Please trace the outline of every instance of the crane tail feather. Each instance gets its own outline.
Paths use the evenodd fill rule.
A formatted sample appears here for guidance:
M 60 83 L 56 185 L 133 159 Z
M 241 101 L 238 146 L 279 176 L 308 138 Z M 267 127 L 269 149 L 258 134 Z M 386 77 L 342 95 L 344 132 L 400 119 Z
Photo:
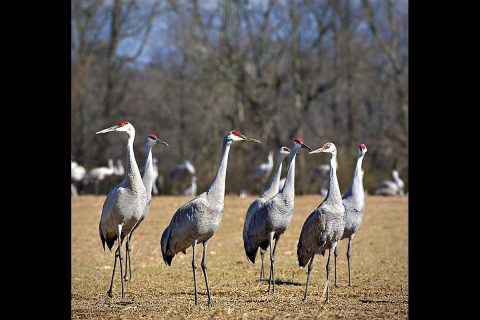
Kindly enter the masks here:
M 166 265 L 171 266 L 172 258 L 173 260 L 174 255 L 168 254 L 167 251 L 170 235 L 170 226 L 168 226 L 164 231 L 162 235 L 160 243 L 161 247 L 162 255 L 163 259 L 166 264 Z

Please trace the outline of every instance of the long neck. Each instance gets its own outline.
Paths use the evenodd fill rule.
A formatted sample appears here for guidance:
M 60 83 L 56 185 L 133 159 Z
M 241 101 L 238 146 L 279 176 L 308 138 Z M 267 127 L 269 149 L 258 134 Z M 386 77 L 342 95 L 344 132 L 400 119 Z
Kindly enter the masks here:
M 231 145 L 231 141 L 224 140 L 220 164 L 217 171 L 215 178 L 210 186 L 207 191 L 207 197 L 214 198 L 223 203 L 225 192 L 225 185 L 226 173 L 227 169 L 228 157 Z
M 274 174 L 273 175 L 268 186 L 267 187 L 260 196 L 260 198 L 264 198 L 271 197 L 278 193 L 278 188 L 279 188 L 282 165 L 284 157 L 281 155 L 279 155 L 276 162 Z
M 293 200 L 295 192 L 294 188 L 295 174 L 295 162 L 297 150 L 292 145 L 291 152 L 288 167 L 288 169 L 283 189 L 281 191 L 282 196 L 285 197 L 289 197 L 293 203 Z
M 146 161 L 144 169 L 144 171 L 142 179 L 146 189 L 148 195 L 151 195 L 152 190 L 154 181 L 154 172 L 152 160 L 152 145 L 148 143 L 146 143 Z
M 342 203 L 342 199 L 340 191 L 336 172 L 337 168 L 336 153 L 333 153 L 330 162 L 329 184 L 329 187 L 327 195 L 324 201 L 326 202 L 335 203 Z
M 365 155 L 360 155 L 357 159 L 356 165 L 351 186 L 347 193 L 346 192 L 345 197 L 349 196 L 353 196 L 354 197 L 359 198 L 359 200 L 363 200 L 364 196 L 363 179 L 362 167 L 362 163 L 364 156 Z
M 125 180 L 126 180 L 128 185 L 132 186 L 133 185 L 139 181 L 141 181 L 141 177 L 139 169 L 135 159 L 133 147 L 133 144 L 135 136 L 135 132 L 134 131 L 132 132 L 128 132 L 129 136 L 127 144 L 127 163 L 126 176 Z

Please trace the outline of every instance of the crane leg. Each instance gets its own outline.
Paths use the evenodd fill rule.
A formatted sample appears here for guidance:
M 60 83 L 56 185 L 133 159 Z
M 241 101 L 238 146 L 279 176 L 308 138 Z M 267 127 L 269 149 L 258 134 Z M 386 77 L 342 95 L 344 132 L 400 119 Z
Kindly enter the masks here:
M 334 254 L 334 287 L 338 287 L 337 282 L 337 263 L 338 251 L 337 247 L 335 247 Z
M 272 245 L 274 234 L 274 232 L 270 232 L 269 237 L 270 255 L 270 259 L 271 263 L 270 266 L 270 271 L 269 284 L 267 293 L 270 293 L 270 288 L 272 284 L 272 294 L 276 293 L 275 292 L 275 286 L 274 267 L 274 248 L 272 251 Z M 277 241 L 275 242 L 275 246 L 276 248 Z
M 352 234 L 349 238 L 348 244 L 347 255 L 348 268 L 349 282 L 349 287 L 352 287 L 351 274 L 351 267 L 350 269 L 351 263 L 351 256 L 350 252 L 351 248 L 351 244 L 354 238 L 355 234 Z
M 114 276 L 116 268 L 117 259 L 119 255 L 119 248 L 117 248 L 117 250 L 115 252 L 114 264 L 112 273 L 110 287 L 107 293 L 109 297 L 113 297 L 113 291 L 112 293 L 113 288 L 113 284 Z
M 127 281 L 131 280 L 131 252 L 130 239 L 133 232 L 133 231 L 127 236 L 126 249 L 126 254 L 125 267 L 125 271 L 124 280 Z M 127 276 L 128 273 L 128 278 Z
M 194 240 L 192 243 L 193 254 L 192 255 L 192 266 L 194 282 L 194 293 L 195 305 L 198 305 L 197 286 L 196 279 L 196 271 L 197 265 L 195 261 L 195 250 L 197 242 L 197 240 Z
M 122 246 L 121 238 L 122 226 L 124 226 L 120 224 L 119 226 L 118 224 L 118 251 L 119 255 L 120 271 L 121 284 L 122 292 L 122 299 L 126 298 L 125 297 L 124 283 L 123 272 L 122 261 L 123 259 L 121 253 L 121 244 Z
M 329 301 L 329 290 L 330 292 L 329 283 L 329 273 L 331 269 L 330 263 L 331 253 L 332 249 L 335 250 L 337 245 L 337 241 L 332 244 L 332 248 L 329 249 L 328 258 L 326 267 L 327 275 L 327 281 L 326 298 L 326 303 L 330 302 Z
M 315 255 L 313 255 L 308 265 L 308 272 L 307 277 L 305 290 L 304 294 L 303 301 L 307 301 L 306 300 L 308 296 L 308 287 L 309 285 L 311 272 L 313 268 L 313 263 Z
M 260 281 L 261 280 L 264 278 L 264 261 L 265 251 L 262 251 L 264 250 L 260 248 L 261 262 Z
M 206 249 L 209 243 L 210 239 L 204 242 L 203 243 L 203 249 L 201 266 L 205 281 L 207 290 L 208 298 L 208 306 L 210 306 L 212 305 L 211 298 L 211 294 L 210 292 L 208 278 L 206 269 Z

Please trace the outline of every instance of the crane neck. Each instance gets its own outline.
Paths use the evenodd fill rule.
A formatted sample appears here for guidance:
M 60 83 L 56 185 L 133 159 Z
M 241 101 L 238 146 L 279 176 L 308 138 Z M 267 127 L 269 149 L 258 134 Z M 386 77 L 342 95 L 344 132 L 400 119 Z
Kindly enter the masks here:
M 148 197 L 151 197 L 152 190 L 154 182 L 154 171 L 152 159 L 152 151 L 153 145 L 149 144 L 151 143 L 147 143 L 145 144 L 146 152 L 146 161 L 145 165 L 142 179 L 147 192 Z
M 336 172 L 337 170 L 336 152 L 335 151 L 332 155 L 330 162 L 329 185 L 329 187 L 328 192 L 324 201 L 323 202 L 336 204 L 337 203 L 342 203 L 342 197 L 340 191 Z
M 297 153 L 297 149 L 296 148 L 292 146 L 289 161 L 287 173 L 285 180 L 285 184 L 280 192 L 282 195 L 282 197 L 288 197 L 293 205 L 295 190 L 294 191 L 295 173 L 295 161 Z
M 143 185 L 140 172 L 138 166 L 136 162 L 134 153 L 133 144 L 135 136 L 135 131 L 129 131 L 128 134 L 129 136 L 127 144 L 127 162 L 126 175 L 125 180 L 128 186 L 132 187 L 138 185 L 139 181 Z
M 225 193 L 225 183 L 228 160 L 228 157 L 232 141 L 228 140 L 224 140 L 223 145 L 221 158 L 219 166 L 215 177 L 210 186 L 206 192 L 208 198 L 214 199 L 213 202 L 217 202 L 223 204 Z
M 357 159 L 352 182 L 350 188 L 345 195 L 344 198 L 351 196 L 357 198 L 359 199 L 357 200 L 363 201 L 364 197 L 363 178 L 362 166 L 362 162 L 364 157 L 364 155 L 360 155 Z
M 270 198 L 277 194 L 278 192 L 282 167 L 284 157 L 283 155 L 279 155 L 276 161 L 274 173 L 266 189 L 261 193 L 260 198 Z

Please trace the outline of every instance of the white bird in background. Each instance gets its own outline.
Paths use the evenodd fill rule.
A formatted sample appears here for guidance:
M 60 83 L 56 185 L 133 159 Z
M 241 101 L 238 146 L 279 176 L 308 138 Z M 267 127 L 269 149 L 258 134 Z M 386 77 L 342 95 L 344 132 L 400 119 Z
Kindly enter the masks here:
M 399 177 L 399 173 L 397 169 L 397 160 L 395 159 L 394 167 L 391 173 L 393 181 L 385 180 L 381 181 L 374 193 L 375 195 L 390 196 L 404 196 L 404 184 L 403 180 Z
M 127 165 L 125 178 L 120 184 L 110 191 L 104 203 L 99 224 L 99 233 L 104 249 L 106 242 L 110 251 L 115 242 L 118 241 L 118 247 L 115 253 L 115 257 L 111 280 L 110 288 L 106 293 L 112 298 L 113 281 L 118 257 L 120 265 L 120 274 L 122 290 L 122 298 L 125 298 L 123 271 L 121 249 L 123 239 L 128 236 L 148 208 L 150 198 L 141 177 L 134 154 L 133 146 L 135 135 L 135 129 L 129 122 L 123 121 L 114 126 L 97 132 L 96 134 L 101 134 L 109 132 L 125 132 L 128 134 L 127 151 Z
M 247 247 L 249 241 L 248 237 L 249 233 L 248 227 L 249 228 L 251 218 L 266 201 L 280 192 L 279 186 L 282 167 L 283 161 L 286 156 L 290 154 L 290 149 L 287 147 L 281 147 L 277 153 L 277 158 L 275 166 L 274 174 L 272 176 L 269 184 L 256 200 L 252 202 L 248 208 L 244 224 L 243 232 L 244 248 L 248 248 Z M 264 258 L 265 250 L 260 247 L 261 260 L 261 264 L 260 279 L 264 279 Z
M 145 186 L 147 193 L 148 201 L 148 205 L 145 211 L 139 220 L 130 233 L 127 238 L 126 247 L 126 255 L 125 274 L 124 278 L 127 282 L 127 273 L 129 270 L 129 277 L 131 281 L 131 248 L 130 244 L 133 233 L 138 227 L 148 214 L 150 206 L 151 200 L 152 189 L 156 178 L 154 172 L 155 165 L 153 164 L 152 157 L 152 149 L 154 145 L 158 144 L 162 144 L 168 147 L 168 144 L 160 139 L 154 134 L 151 134 L 145 138 L 146 162 L 143 171 L 142 176 L 142 180 Z M 158 175 L 158 169 L 157 171 L 157 177 Z
M 223 137 L 223 148 L 220 162 L 217 173 L 211 185 L 207 190 L 178 209 L 173 216 L 170 223 L 164 231 L 161 238 L 161 249 L 163 258 L 166 264 L 170 266 L 175 255 L 180 252 L 186 253 L 186 249 L 191 246 L 193 250 L 192 259 L 192 265 L 194 284 L 195 305 L 198 304 L 197 292 L 195 250 L 197 243 L 202 243 L 203 247 L 202 260 L 201 265 L 206 285 L 208 297 L 208 305 L 211 306 L 211 297 L 206 269 L 205 253 L 209 242 L 219 227 L 223 213 L 224 207 L 225 183 L 229 151 L 232 143 L 239 141 L 246 141 L 261 142 L 245 136 L 238 131 L 230 131 Z
M 158 195 L 159 193 L 159 191 L 156 184 L 159 175 L 158 166 L 158 160 L 157 158 L 153 158 L 152 168 L 153 168 L 153 176 L 152 192 L 154 195 Z
M 295 173 L 295 161 L 298 150 L 304 148 L 311 150 L 300 138 L 296 138 L 292 142 L 290 149 L 290 156 L 285 185 L 283 189 L 274 196 L 262 204 L 258 210 L 254 212 L 246 228 L 247 232 L 243 235 L 245 253 L 250 261 L 254 264 L 258 248 L 265 250 L 270 246 L 270 273 L 268 290 L 268 294 L 272 285 L 272 293 L 275 293 L 274 261 L 276 247 L 280 238 L 289 226 L 294 210 L 294 203 L 295 191 L 294 187 Z M 272 251 L 272 245 L 274 239 L 275 245 Z
M 176 165 L 170 172 L 170 178 L 175 179 L 180 179 L 195 175 L 195 168 L 187 159 L 180 164 Z
M 311 183 L 313 183 L 319 179 L 320 179 L 320 195 L 325 196 L 327 195 L 328 189 L 328 182 L 330 169 L 330 165 L 328 164 L 319 164 L 314 170 L 311 176 Z M 338 161 L 337 163 L 336 162 L 338 168 Z
M 193 176 L 191 182 L 191 186 L 184 190 L 183 195 L 186 196 L 196 196 L 197 189 L 197 185 L 196 180 L 197 182 L 197 177 L 195 176 Z
M 125 172 L 121 159 L 117 159 L 116 164 L 114 168 L 114 175 L 119 176 L 124 176 Z
M 99 193 L 99 186 L 100 182 L 104 180 L 107 177 L 113 175 L 115 170 L 112 159 L 109 159 L 108 162 L 109 166 L 107 167 L 97 167 L 90 170 L 89 170 L 85 176 L 84 183 L 89 183 L 92 181 L 94 182 L 95 192 L 96 195 L 100 194 Z
M 349 286 L 352 286 L 351 276 L 350 259 L 351 255 L 350 252 L 352 243 L 356 233 L 361 225 L 363 219 L 365 204 L 365 195 L 363 185 L 363 179 L 364 173 L 362 169 L 362 162 L 367 150 L 366 144 L 359 144 L 359 151 L 353 176 L 352 183 L 349 190 L 345 194 L 342 199 L 342 202 L 345 208 L 345 215 L 344 217 L 345 225 L 343 234 L 340 240 L 348 238 L 347 260 L 348 264 Z M 338 246 L 334 249 L 335 276 L 334 285 L 337 286 L 337 266 Z
M 262 163 L 256 166 L 251 175 L 254 181 L 258 181 L 261 182 L 268 178 L 273 168 L 274 163 L 273 162 L 273 153 L 271 150 L 268 155 L 268 159 L 266 163 Z
M 336 173 L 337 169 L 336 159 L 337 155 L 337 150 L 334 144 L 329 142 L 322 147 L 311 152 L 309 154 L 323 152 L 331 153 L 330 167 L 329 186 L 327 195 L 322 202 L 309 216 L 304 223 L 302 228 L 297 247 L 297 256 L 300 267 L 304 267 L 309 261 L 306 285 L 303 299 L 306 301 L 311 271 L 313 267 L 313 261 L 316 254 L 320 253 L 324 256 L 325 250 L 329 249 L 328 259 L 326 269 L 327 274 L 326 287 L 326 302 L 329 303 L 329 279 L 331 250 L 335 251 L 338 242 L 341 238 L 343 234 L 345 225 L 344 217 L 345 211 L 343 204 Z
M 78 196 L 78 193 L 76 185 L 82 181 L 86 174 L 86 169 L 75 161 L 71 161 L 71 195 L 74 196 Z

